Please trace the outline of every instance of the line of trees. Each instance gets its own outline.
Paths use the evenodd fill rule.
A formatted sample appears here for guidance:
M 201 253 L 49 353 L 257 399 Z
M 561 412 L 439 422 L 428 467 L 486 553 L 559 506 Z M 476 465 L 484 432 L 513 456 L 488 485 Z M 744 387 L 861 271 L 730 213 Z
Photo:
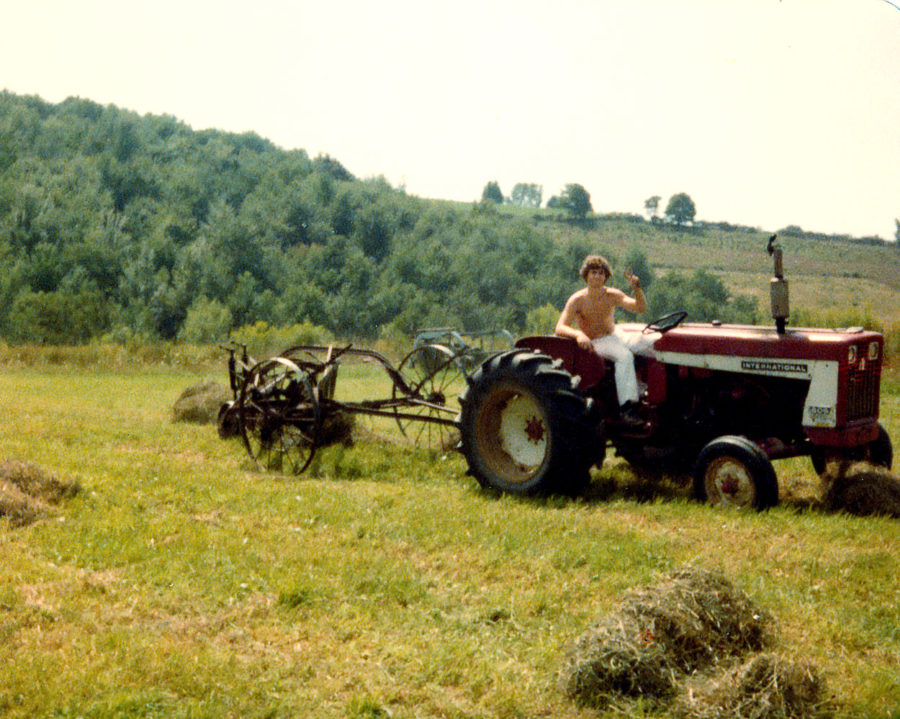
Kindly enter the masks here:
M 506 203 L 520 207 L 540 208 L 542 202 L 543 192 L 542 186 L 532 183 L 516 183 L 508 199 L 504 196 L 497 181 L 489 181 L 483 189 L 481 198 L 482 203 L 498 205 Z M 552 196 L 547 202 L 546 207 L 565 211 L 572 218 L 582 220 L 593 211 L 589 192 L 580 184 L 576 183 L 569 183 L 560 194 Z
M 481 200 L 486 203 L 499 204 L 507 203 L 515 206 L 537 208 L 541 206 L 543 187 L 533 183 L 517 183 L 508 198 L 504 197 L 498 181 L 489 181 L 483 189 Z M 593 211 L 590 194 L 581 184 L 571 183 L 566 185 L 561 194 L 552 196 L 545 206 L 549 209 L 563 210 L 574 220 L 582 220 Z M 683 192 L 672 195 L 665 209 L 664 217 L 668 222 L 677 226 L 684 226 L 693 223 L 696 215 L 696 206 L 689 195 Z M 645 200 L 644 206 L 649 218 L 653 222 L 659 221 L 659 204 L 662 198 L 657 194 Z
M 74 97 L 56 105 L 3 92 L 0 96 L 0 259 L 6 269 L 0 278 L 0 336 L 10 342 L 81 343 L 98 337 L 210 341 L 225 338 L 233 328 L 263 322 L 276 327 L 309 322 L 339 337 L 372 338 L 385 329 L 409 334 L 421 325 L 452 324 L 468 330 L 500 326 L 521 332 L 537 307 L 560 307 L 578 282 L 577 269 L 585 254 L 598 250 L 579 238 L 558 241 L 531 219 L 512 220 L 494 211 L 490 200 L 465 207 L 411 197 L 379 178 L 359 180 L 333 158 L 283 150 L 253 133 L 196 132 L 173 117 L 136 114 Z M 578 218 L 592 211 L 589 193 L 574 183 L 550 201 Z M 542 188 L 522 183 L 515 195 L 523 207 L 540 201 Z

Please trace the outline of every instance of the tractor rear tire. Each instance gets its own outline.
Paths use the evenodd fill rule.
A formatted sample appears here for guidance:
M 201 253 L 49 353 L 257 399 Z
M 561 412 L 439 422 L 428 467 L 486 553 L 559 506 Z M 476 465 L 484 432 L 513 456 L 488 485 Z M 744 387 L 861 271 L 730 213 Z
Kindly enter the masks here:
M 590 468 L 598 454 L 597 446 L 605 448 L 605 442 L 598 442 L 590 416 L 590 403 L 577 389 L 578 379 L 561 368 L 561 363 L 541 354 L 521 349 L 498 354 L 485 361 L 468 380 L 468 386 L 460 396 L 461 411 L 458 421 L 461 437 L 461 449 L 468 463 L 469 471 L 483 487 L 519 495 L 546 494 L 578 494 L 590 480 Z
M 695 496 L 702 501 L 707 501 L 714 506 L 731 506 L 741 508 L 763 510 L 778 503 L 778 488 L 777 479 L 772 463 L 759 446 L 745 437 L 732 435 L 725 435 L 710 442 L 702 449 L 695 463 L 693 472 Z

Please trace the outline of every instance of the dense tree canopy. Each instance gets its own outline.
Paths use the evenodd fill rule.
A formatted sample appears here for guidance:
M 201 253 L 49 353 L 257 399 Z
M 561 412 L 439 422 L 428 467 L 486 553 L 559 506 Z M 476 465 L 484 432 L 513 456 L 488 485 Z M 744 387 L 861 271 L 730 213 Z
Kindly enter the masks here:
M 6 270 L 0 277 L 0 337 L 8 341 L 83 342 L 99 336 L 213 342 L 237 328 L 263 322 L 276 326 L 310 323 L 341 337 L 371 338 L 384 329 L 409 333 L 424 325 L 451 324 L 467 329 L 505 326 L 516 333 L 561 304 L 578 283 L 577 268 L 589 249 L 582 240 L 553 240 L 542 223 L 500 216 L 489 203 L 458 205 L 409 197 L 380 178 L 359 180 L 332 157 L 309 158 L 303 150 L 287 151 L 252 133 L 197 132 L 170 116 L 143 116 L 73 97 L 56 105 L 3 92 L 0 96 L 0 257 Z M 574 219 L 591 212 L 589 193 L 579 185 L 568 185 L 562 197 Z M 484 199 L 494 200 L 500 188 L 488 182 Z M 521 197 L 534 199 L 539 188 L 525 186 Z M 635 271 L 646 274 L 652 270 L 637 257 Z
M 726 322 L 738 322 L 753 323 L 756 313 L 756 304 L 754 300 L 741 296 L 733 298 L 721 279 L 701 268 L 689 276 L 678 272 L 670 272 L 655 281 L 648 299 L 650 317 L 658 317 L 670 312 L 680 310 L 687 311 L 690 318 L 696 321 L 711 321 L 716 319 Z

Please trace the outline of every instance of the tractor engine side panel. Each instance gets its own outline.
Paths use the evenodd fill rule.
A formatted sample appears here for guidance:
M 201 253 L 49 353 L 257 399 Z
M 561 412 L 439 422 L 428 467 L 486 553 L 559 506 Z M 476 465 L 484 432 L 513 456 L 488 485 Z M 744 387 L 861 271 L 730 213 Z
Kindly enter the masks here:
M 659 360 L 675 365 L 700 369 L 705 371 L 731 373 L 797 380 L 808 382 L 808 391 L 803 405 L 802 426 L 805 433 L 814 444 L 842 446 L 854 446 L 871 441 L 878 424 L 872 420 L 877 417 L 877 380 L 863 374 L 855 382 L 859 389 L 856 393 L 840 392 L 841 387 L 854 386 L 847 378 L 848 370 L 835 360 L 779 359 L 722 355 L 703 355 L 673 352 L 659 352 Z M 775 398 L 772 411 L 778 411 L 777 397 Z M 876 383 L 876 392 L 871 391 L 872 382 Z M 857 415 L 851 417 L 851 406 Z
M 713 368 L 669 365 L 669 401 L 665 409 L 667 416 L 664 425 L 678 427 L 677 437 L 680 442 L 693 442 L 696 449 L 717 436 L 724 434 L 734 434 L 746 436 L 758 441 L 776 437 L 787 445 L 802 442 L 804 438 L 802 423 L 804 404 L 809 392 L 810 382 L 801 378 L 750 374 Z
M 803 425 L 815 427 L 835 427 L 837 423 L 838 389 L 838 362 L 829 360 L 775 360 L 768 358 L 721 355 L 703 355 L 673 352 L 658 352 L 660 360 L 673 365 L 705 369 L 711 371 L 754 375 L 762 377 L 777 377 L 810 382 L 803 413 Z

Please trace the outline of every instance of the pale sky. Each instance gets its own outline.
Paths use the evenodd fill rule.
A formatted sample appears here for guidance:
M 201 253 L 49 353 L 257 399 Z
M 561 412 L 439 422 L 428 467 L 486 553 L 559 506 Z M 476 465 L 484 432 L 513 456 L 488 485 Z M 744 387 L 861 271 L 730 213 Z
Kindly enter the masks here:
M 507 196 L 518 181 L 542 184 L 545 201 L 574 181 L 589 190 L 596 212 L 643 212 L 645 199 L 687 191 L 697 206 L 697 219 L 744 224 L 772 231 L 793 223 L 811 231 L 893 238 L 900 199 L 900 0 L 301 0 L 27 0 L 1 0 L 0 88 L 56 103 L 72 95 L 138 112 L 175 116 L 197 130 L 253 131 L 283 148 L 330 154 L 360 178 L 379 176 L 419 197 L 477 201 L 486 182 L 496 179 Z

